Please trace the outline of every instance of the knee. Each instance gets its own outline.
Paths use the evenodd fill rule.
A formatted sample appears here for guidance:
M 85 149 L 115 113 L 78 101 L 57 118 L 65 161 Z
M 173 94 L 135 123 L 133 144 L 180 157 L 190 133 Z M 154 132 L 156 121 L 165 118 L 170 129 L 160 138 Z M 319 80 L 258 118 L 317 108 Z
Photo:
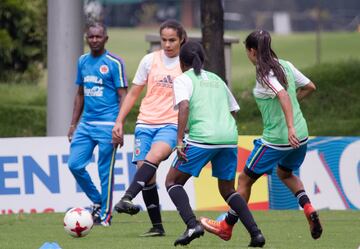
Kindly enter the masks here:
M 73 161 L 70 157 L 68 161 L 68 166 L 71 172 L 73 172 L 77 167 L 78 169 L 77 164 L 74 160 Z
M 175 182 L 174 179 L 170 178 L 172 177 L 168 175 L 170 174 L 168 174 L 165 181 L 165 186 L 167 190 L 172 186 L 176 183 Z
M 68 163 L 69 170 L 73 173 L 71 174 L 76 174 L 80 173 L 83 169 L 81 166 L 81 164 L 75 160 L 72 160 L 70 157 Z
M 288 170 L 283 170 L 282 168 L 278 167 L 277 170 L 277 174 L 280 180 L 285 180 L 292 177 L 293 174 L 292 171 Z
M 253 183 L 256 181 L 254 180 L 253 180 L 243 172 L 242 171 L 239 175 L 238 180 L 238 189 L 251 188 Z
M 231 196 L 233 193 L 237 193 L 236 192 L 234 188 L 224 188 L 226 189 L 221 189 L 220 192 L 221 195 L 224 200 L 226 201 L 230 195 Z

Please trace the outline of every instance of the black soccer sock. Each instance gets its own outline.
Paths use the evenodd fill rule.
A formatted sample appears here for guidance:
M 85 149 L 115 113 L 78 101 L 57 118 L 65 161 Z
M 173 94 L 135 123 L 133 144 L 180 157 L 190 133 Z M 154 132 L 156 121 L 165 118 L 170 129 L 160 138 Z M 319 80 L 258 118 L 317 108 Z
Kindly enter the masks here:
M 235 211 L 231 209 L 230 209 L 227 214 L 225 218 L 226 223 L 232 226 L 236 224 L 239 218 Z
M 145 160 L 143 164 L 137 171 L 135 175 L 133 180 L 127 190 L 123 198 L 123 199 L 127 199 L 131 200 L 136 197 L 138 193 L 142 190 L 148 181 L 150 181 L 156 172 L 158 165 L 156 165 L 150 162 Z
M 188 228 L 192 228 L 195 227 L 197 223 L 195 214 L 194 214 L 190 205 L 188 196 L 182 185 L 173 185 L 167 188 L 167 190 L 169 195 L 171 199 L 175 205 L 180 215 L 184 222 L 185 223 L 186 223 Z
M 239 193 L 235 192 L 231 194 L 230 194 L 226 201 L 231 208 L 231 209 L 235 211 L 239 218 L 252 237 L 255 236 L 260 233 L 260 230 L 259 230 L 255 221 L 249 209 L 247 204 L 243 198 L 241 197 Z
M 155 227 L 164 230 L 163 228 L 160 210 L 159 202 L 159 198 L 156 183 L 153 184 L 145 186 L 142 191 L 144 202 L 147 208 L 148 214 L 154 228 Z
M 295 192 L 295 196 L 297 199 L 299 204 L 303 209 L 305 205 L 305 204 L 310 203 L 310 200 L 307 195 L 305 191 L 303 190 L 301 190 L 296 193 Z

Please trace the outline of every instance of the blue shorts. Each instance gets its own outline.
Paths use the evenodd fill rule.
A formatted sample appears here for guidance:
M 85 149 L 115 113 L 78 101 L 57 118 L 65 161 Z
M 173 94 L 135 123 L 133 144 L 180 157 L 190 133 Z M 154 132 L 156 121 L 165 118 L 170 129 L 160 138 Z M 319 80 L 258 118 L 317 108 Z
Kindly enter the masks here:
M 170 124 L 162 127 L 153 128 L 145 127 L 140 127 L 136 126 L 135 131 L 135 136 L 134 149 L 132 161 L 133 163 L 144 160 L 147 154 L 150 150 L 152 145 L 157 142 L 163 142 L 167 143 L 172 150 L 176 147 L 177 139 L 177 125 Z
M 182 172 L 198 177 L 203 167 L 210 161 L 212 165 L 212 176 L 217 178 L 221 180 L 231 180 L 235 179 L 236 172 L 237 166 L 237 154 L 238 150 L 237 147 L 231 148 L 201 148 L 190 144 L 186 144 L 185 151 L 188 161 L 179 160 L 177 156 L 175 158 L 171 166 Z
M 299 168 L 303 162 L 306 154 L 307 149 L 307 145 L 306 143 L 295 149 L 281 150 L 270 147 L 263 143 L 261 139 L 254 139 L 254 148 L 251 153 L 248 159 L 247 159 L 245 171 L 249 176 L 253 178 L 257 178 L 265 173 L 271 173 L 272 169 L 278 165 L 286 170 L 292 171 Z

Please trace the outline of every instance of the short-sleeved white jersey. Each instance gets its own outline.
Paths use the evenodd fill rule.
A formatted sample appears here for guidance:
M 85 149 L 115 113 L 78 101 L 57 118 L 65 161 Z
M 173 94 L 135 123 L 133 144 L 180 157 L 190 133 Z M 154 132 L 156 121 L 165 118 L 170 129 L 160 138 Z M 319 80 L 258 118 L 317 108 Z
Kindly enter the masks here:
M 283 87 L 275 76 L 272 70 L 270 73 L 268 78 L 268 82 L 264 85 L 260 83 L 256 80 L 256 84 L 253 90 L 253 93 L 255 97 L 264 99 L 269 98 L 275 98 L 278 92 L 285 88 L 283 88 Z M 294 65 L 287 61 L 293 73 L 295 81 L 296 88 L 298 88 L 306 85 L 311 82 L 310 81 L 307 77 L 298 70 Z
M 148 76 L 150 72 L 154 58 L 154 52 L 153 52 L 144 56 L 140 62 L 137 70 L 133 80 L 132 82 L 137 85 L 145 85 L 147 82 Z M 164 65 L 167 69 L 174 68 L 179 62 L 179 56 L 171 58 L 166 56 L 163 50 L 161 50 L 161 58 Z
M 193 90 L 193 86 L 191 78 L 187 75 L 183 74 L 175 78 L 173 89 L 174 91 L 174 104 L 176 110 L 177 108 L 179 103 L 184 100 L 190 100 Z M 229 105 L 229 110 L 230 112 L 234 111 L 236 112 L 240 110 L 240 109 L 239 105 L 229 89 L 226 86 Z

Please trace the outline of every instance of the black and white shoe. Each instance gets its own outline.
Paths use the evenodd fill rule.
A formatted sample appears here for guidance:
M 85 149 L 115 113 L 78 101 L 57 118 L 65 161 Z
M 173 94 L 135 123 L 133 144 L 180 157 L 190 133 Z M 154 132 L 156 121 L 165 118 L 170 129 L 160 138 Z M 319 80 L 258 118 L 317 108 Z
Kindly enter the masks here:
M 186 245 L 190 243 L 191 241 L 204 235 L 204 230 L 203 226 L 199 223 L 197 223 L 197 225 L 193 228 L 187 228 L 183 235 L 182 235 L 174 242 L 174 246 L 181 245 Z

